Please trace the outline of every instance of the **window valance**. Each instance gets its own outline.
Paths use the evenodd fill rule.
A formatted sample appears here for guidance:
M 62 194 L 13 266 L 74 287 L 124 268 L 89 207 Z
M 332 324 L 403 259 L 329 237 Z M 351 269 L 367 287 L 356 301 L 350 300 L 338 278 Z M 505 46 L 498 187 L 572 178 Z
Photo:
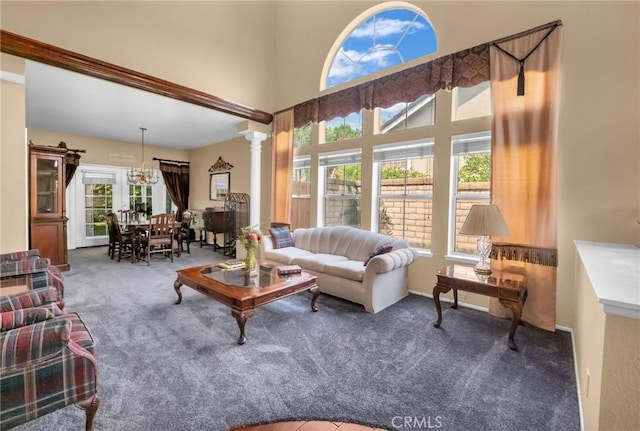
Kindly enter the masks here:
M 443 89 L 450 90 L 455 87 L 469 87 L 490 79 L 489 72 L 489 44 L 487 43 L 449 55 L 349 88 L 298 104 L 294 108 L 294 126 L 299 127 L 311 121 L 316 122 L 344 116 L 362 109 L 387 108 L 401 102 L 409 103 L 426 94 L 432 94 Z
M 450 90 L 456 87 L 470 87 L 490 79 L 490 48 L 492 44 L 523 36 L 535 31 L 560 25 L 559 20 L 518 34 L 483 44 L 441 57 L 425 63 L 352 87 L 303 102 L 294 106 L 294 127 L 300 127 L 312 121 L 317 122 L 345 116 L 363 109 L 387 108 L 401 102 L 409 103 L 426 94 L 432 94 L 440 90 Z
M 165 172 L 177 174 L 190 174 L 190 166 L 189 162 L 176 161 L 156 158 L 154 156 L 153 160 L 159 161 L 159 168 L 161 172 Z

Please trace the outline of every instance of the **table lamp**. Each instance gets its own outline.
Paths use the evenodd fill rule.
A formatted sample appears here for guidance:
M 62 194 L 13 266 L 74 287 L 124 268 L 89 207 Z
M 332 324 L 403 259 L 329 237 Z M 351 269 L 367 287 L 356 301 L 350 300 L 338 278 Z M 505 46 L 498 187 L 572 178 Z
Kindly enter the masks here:
M 489 236 L 509 236 L 510 233 L 505 221 L 497 205 L 493 204 L 486 205 L 473 205 L 459 233 L 467 235 L 479 235 L 477 242 L 477 249 L 480 259 L 473 270 L 479 274 L 490 274 L 491 272 L 489 257 L 492 249 L 492 242 Z

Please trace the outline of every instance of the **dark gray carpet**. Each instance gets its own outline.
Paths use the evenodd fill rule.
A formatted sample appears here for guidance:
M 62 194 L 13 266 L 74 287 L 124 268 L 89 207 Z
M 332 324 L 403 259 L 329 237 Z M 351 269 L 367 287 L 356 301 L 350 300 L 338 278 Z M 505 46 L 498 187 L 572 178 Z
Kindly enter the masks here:
M 361 423 L 388 429 L 495 430 L 580 430 L 580 425 L 570 335 L 564 332 L 551 333 L 523 325 L 515 335 L 520 351 L 512 352 L 507 345 L 509 322 L 463 307 L 457 310 L 445 308 L 442 330 L 432 327 L 436 316 L 433 300 L 413 295 L 374 316 L 360 306 L 325 295 L 319 297 L 317 314 L 310 311 L 310 294 L 305 293 L 263 306 L 247 322 L 247 344 L 237 346 L 238 329 L 229 309 L 184 286 L 182 305 L 173 305 L 176 297 L 173 287 L 176 269 L 223 259 L 220 254 L 196 246 L 191 254 L 176 258 L 174 264 L 155 256 L 150 266 L 108 260 L 105 247 L 70 251 L 71 271 L 66 273 L 66 309 L 81 313 L 97 341 L 101 403 L 95 422 L 98 431 L 171 430 L 224 430 L 233 425 L 289 420 L 325 420 Z M 84 413 L 75 407 L 68 407 L 21 426 L 16 430 L 83 430 Z

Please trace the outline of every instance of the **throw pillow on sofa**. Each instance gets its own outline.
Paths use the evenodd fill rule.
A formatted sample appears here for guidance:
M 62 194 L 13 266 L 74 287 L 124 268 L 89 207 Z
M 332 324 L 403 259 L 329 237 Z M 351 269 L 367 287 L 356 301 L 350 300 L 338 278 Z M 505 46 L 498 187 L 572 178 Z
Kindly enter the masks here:
M 371 253 L 370 253 L 364 263 L 364 266 L 367 266 L 368 262 L 374 257 L 378 255 L 383 254 L 390 252 L 393 248 L 393 244 L 383 244 L 379 246 Z
M 291 233 L 288 227 L 279 227 L 275 228 L 270 228 L 269 230 L 272 240 L 274 249 L 277 249 L 286 247 L 290 247 L 294 246 L 293 238 Z

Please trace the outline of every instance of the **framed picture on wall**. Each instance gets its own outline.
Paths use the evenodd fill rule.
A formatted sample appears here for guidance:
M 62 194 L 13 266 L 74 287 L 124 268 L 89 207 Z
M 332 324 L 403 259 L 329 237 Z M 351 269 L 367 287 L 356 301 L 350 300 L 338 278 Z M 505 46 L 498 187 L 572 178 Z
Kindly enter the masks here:
M 210 174 L 210 200 L 225 200 L 230 190 L 230 172 L 224 172 L 218 173 Z

